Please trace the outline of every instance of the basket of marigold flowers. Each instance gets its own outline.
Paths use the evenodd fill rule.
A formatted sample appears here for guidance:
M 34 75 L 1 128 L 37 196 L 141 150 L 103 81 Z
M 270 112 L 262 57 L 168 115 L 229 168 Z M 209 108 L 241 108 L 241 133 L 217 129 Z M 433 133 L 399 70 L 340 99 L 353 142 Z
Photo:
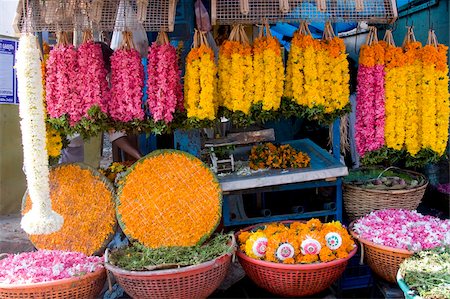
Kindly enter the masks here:
M 350 258 L 355 254 L 357 249 L 353 240 L 344 226 L 338 221 L 323 223 L 317 219 L 312 219 L 306 222 L 298 221 L 277 222 L 250 226 L 239 231 L 235 234 L 239 244 L 237 255 L 239 260 L 247 275 L 260 287 L 272 293 L 280 296 L 293 297 L 309 296 L 320 292 L 328 288 L 342 275 Z

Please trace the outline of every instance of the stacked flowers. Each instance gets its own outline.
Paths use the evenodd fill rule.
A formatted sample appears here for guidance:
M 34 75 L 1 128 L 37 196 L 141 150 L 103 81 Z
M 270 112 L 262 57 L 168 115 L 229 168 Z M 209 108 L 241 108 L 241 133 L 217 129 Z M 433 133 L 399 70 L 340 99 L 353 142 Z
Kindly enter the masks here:
M 280 45 L 277 39 L 271 36 L 268 24 L 266 24 L 265 27 L 266 36 L 263 36 L 264 29 L 261 29 L 259 37 L 254 41 L 253 50 L 253 57 L 254 79 L 255 89 L 254 102 L 255 104 L 262 103 L 262 109 L 267 111 L 274 110 L 278 110 L 280 106 L 281 98 L 283 94 L 284 76 L 284 69 Z
M 384 146 L 384 122 L 385 118 L 384 103 L 385 94 L 384 87 L 384 48 L 378 41 L 376 27 L 371 27 L 369 33 L 366 44 L 361 47 L 360 53 L 358 74 L 357 79 L 358 83 L 357 90 L 356 130 L 355 139 L 358 152 L 361 157 L 367 152 L 379 149 Z
M 50 118 L 58 119 L 66 115 L 72 127 L 82 118 L 82 102 L 80 101 L 79 92 L 80 85 L 77 79 L 79 76 L 77 51 L 73 46 L 69 44 L 67 34 L 63 32 L 59 34 L 58 43 L 50 52 L 47 63 L 46 90 L 46 95 L 47 111 Z
M 425 216 L 415 211 L 388 209 L 375 211 L 367 215 L 355 222 L 353 230 L 360 238 L 377 244 L 395 248 L 416 251 L 433 248 L 442 245 L 450 245 L 450 220 L 443 220 L 430 216 Z
M 168 124 L 173 120 L 175 109 L 182 109 L 183 98 L 180 74 L 176 49 L 170 44 L 166 32 L 159 33 L 157 41 L 153 43 L 149 49 L 148 58 L 148 75 L 147 92 L 148 96 L 147 105 L 154 121 L 163 121 Z
M 244 253 L 250 257 L 271 262 L 290 264 L 299 263 L 306 264 L 318 262 L 328 262 L 337 259 L 346 258 L 351 251 L 355 249 L 355 244 L 345 228 L 340 222 L 321 223 L 318 219 L 312 219 L 307 222 L 293 222 L 288 224 L 280 223 L 273 223 L 256 229 L 252 231 L 241 231 L 238 236 L 240 248 Z
M 288 144 L 284 145 L 276 146 L 271 143 L 264 143 L 266 144 L 256 145 L 252 147 L 251 152 L 249 159 L 249 167 L 254 170 L 265 168 L 283 169 L 290 168 L 304 168 L 310 166 L 310 157 L 305 153 L 301 152 L 297 152 L 293 147 Z
M 135 48 L 132 38 L 132 32 L 123 32 L 123 42 L 120 48 L 115 51 L 111 58 L 111 67 L 112 71 L 111 80 L 112 85 L 111 92 L 111 100 L 108 105 L 108 112 L 113 120 L 125 123 L 137 120 L 144 120 L 144 112 L 142 108 L 142 102 L 144 79 L 144 71 L 139 52 Z
M 248 116 L 252 105 L 255 100 L 255 82 L 253 66 L 252 48 L 246 35 L 243 25 L 235 25 L 231 31 L 229 39 L 220 46 L 218 68 L 219 76 L 219 88 L 221 101 L 221 105 L 233 112 L 241 112 Z
M 30 34 L 23 34 L 20 39 L 16 65 L 18 84 L 18 93 L 20 100 L 19 112 L 21 119 L 21 126 L 24 157 L 24 164 L 29 193 L 33 204 L 32 208 L 22 219 L 21 226 L 27 233 L 42 234 L 48 234 L 59 230 L 63 223 L 63 218 L 52 210 L 49 192 L 49 182 L 48 155 L 46 147 L 46 136 L 45 113 L 43 97 L 42 78 L 40 59 L 40 53 L 37 47 L 37 42 L 36 37 Z
M 110 99 L 110 93 L 107 80 L 107 76 L 108 72 L 105 67 L 101 45 L 94 43 L 91 31 L 86 31 L 83 35 L 83 42 L 78 49 L 79 85 L 79 92 L 80 100 L 82 104 L 81 109 L 77 113 L 76 120 L 80 120 L 83 116 L 89 118 L 88 111 L 97 107 L 105 114 L 107 111 L 107 105 Z
M 321 109 L 323 113 L 329 114 L 344 109 L 349 103 L 349 80 L 347 56 L 345 53 L 345 46 L 342 39 L 335 37 L 330 23 L 326 23 L 323 40 L 319 41 L 314 39 L 309 31 L 307 23 L 302 22 L 298 31 L 294 34 L 289 55 L 286 72 L 286 81 L 285 96 L 288 97 L 297 104 L 307 109 L 317 108 Z
M 194 46 L 189 53 L 186 59 L 186 65 L 184 91 L 185 107 L 187 111 L 187 117 L 199 120 L 215 120 L 218 106 L 217 93 L 217 83 L 216 75 L 217 71 L 214 59 L 214 52 L 209 46 L 204 34 L 196 30 L 194 36 Z
M 41 250 L 43 251 L 29 252 L 9 255 L 0 261 L 0 284 L 6 284 L 17 285 L 35 283 L 47 282 L 79 276 L 102 269 L 102 257 L 88 257 L 81 253 L 52 250 Z

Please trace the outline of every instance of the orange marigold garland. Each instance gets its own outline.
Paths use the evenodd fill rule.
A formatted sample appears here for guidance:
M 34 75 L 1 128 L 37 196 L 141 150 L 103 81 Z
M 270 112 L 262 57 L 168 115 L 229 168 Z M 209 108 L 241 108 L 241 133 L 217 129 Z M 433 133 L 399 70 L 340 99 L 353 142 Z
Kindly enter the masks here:
M 207 166 L 198 159 L 184 152 L 173 150 L 159 150 L 151 153 L 134 164 L 127 172 L 118 190 L 117 207 L 117 215 L 120 225 L 127 236 L 151 248 L 166 246 L 192 246 L 203 242 L 216 228 L 221 218 L 221 189 L 216 177 Z
M 103 175 L 85 165 L 79 164 L 62 164 L 51 169 L 49 178 L 50 182 L 50 196 L 53 208 L 56 212 L 64 217 L 64 223 L 60 231 L 47 235 L 29 235 L 30 241 L 39 249 L 74 251 L 90 255 L 101 253 L 111 239 L 117 227 L 114 205 L 114 188 Z M 24 198 L 22 214 L 27 213 L 31 207 L 31 201 L 27 192 Z

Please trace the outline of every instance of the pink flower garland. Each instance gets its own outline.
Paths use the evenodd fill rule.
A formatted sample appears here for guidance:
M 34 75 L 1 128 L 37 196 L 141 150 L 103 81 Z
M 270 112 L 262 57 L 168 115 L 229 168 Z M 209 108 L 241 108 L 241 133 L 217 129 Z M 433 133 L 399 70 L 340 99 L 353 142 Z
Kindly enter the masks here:
M 47 63 L 46 92 L 46 97 L 47 111 L 51 118 L 58 118 L 66 114 L 69 116 L 70 124 L 73 125 L 81 119 L 82 104 L 79 95 L 78 69 L 77 50 L 71 45 L 57 45 L 50 51 Z
M 357 85 L 356 108 L 355 138 L 356 146 L 359 155 L 362 156 L 369 150 L 369 146 L 373 147 L 370 143 L 374 138 L 375 134 L 374 129 L 374 100 L 374 75 L 372 71 L 373 67 L 367 67 L 363 65 L 360 65 L 358 70 L 357 79 L 358 85 Z
M 159 121 L 163 120 L 166 124 L 172 121 L 175 110 L 183 107 L 183 96 L 177 54 L 175 48 L 169 44 L 160 45 L 157 43 L 153 43 L 149 49 L 148 58 L 148 87 L 147 91 L 148 95 L 148 103 L 149 109 L 154 121 Z
M 0 284 L 22 284 L 46 282 L 79 276 L 90 272 L 94 272 L 102 268 L 102 258 L 94 256 L 88 257 L 82 253 L 53 250 L 41 250 L 43 251 L 29 252 L 13 255 L 13 253 L 0 261 Z
M 430 216 L 425 216 L 415 211 L 389 209 L 387 210 L 381 210 L 373 212 L 358 220 L 354 225 L 353 230 L 358 234 L 360 238 L 382 245 L 390 247 L 418 251 L 433 248 L 445 244 L 450 245 L 450 220 L 443 220 Z
M 368 146 L 368 150 L 371 151 L 377 150 L 384 146 L 385 142 L 384 136 L 385 120 L 385 97 L 384 80 L 385 76 L 384 65 L 376 64 L 373 69 L 374 87 L 373 85 L 374 93 L 374 108 L 373 106 L 375 116 L 374 127 L 374 137 L 373 142 Z
M 107 103 L 109 102 L 110 94 L 108 86 L 107 77 L 108 72 L 105 68 L 101 46 L 102 45 L 97 44 L 92 41 L 88 41 L 81 45 L 78 50 L 78 58 L 80 82 L 80 95 L 83 105 L 81 111 L 77 111 L 78 115 L 82 115 L 84 117 L 88 117 L 87 113 L 90 108 L 97 106 L 105 113 L 107 112 Z
M 108 105 L 108 111 L 111 117 L 116 121 L 127 122 L 137 119 L 142 120 L 144 119 L 144 112 L 142 108 L 142 102 L 144 78 L 144 71 L 139 52 L 134 49 L 127 50 L 125 49 L 120 49 L 115 51 L 111 58 L 111 64 L 112 72 L 111 79 L 112 83 L 111 94 L 112 95 L 111 100 Z

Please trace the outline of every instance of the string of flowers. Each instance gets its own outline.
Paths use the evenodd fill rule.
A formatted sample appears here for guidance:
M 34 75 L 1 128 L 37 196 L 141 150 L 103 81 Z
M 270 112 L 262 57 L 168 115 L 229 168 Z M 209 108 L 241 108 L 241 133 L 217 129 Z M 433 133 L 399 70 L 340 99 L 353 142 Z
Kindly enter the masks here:
M 255 86 L 253 66 L 252 48 L 249 42 L 244 29 L 243 25 L 235 25 L 231 31 L 229 39 L 222 44 L 219 51 L 219 66 L 218 70 L 219 74 L 219 89 L 221 100 L 221 105 L 233 112 L 241 112 L 248 116 L 250 109 L 255 98 Z
M 98 109 L 105 114 L 107 113 L 107 105 L 110 100 L 111 95 L 108 85 L 107 78 L 108 72 L 105 67 L 101 45 L 94 42 L 91 31 L 87 31 L 83 33 L 83 42 L 78 49 L 79 81 L 79 86 L 80 100 L 82 104 L 81 109 L 76 113 L 77 115 L 76 119 L 81 120 L 83 117 L 89 119 L 93 109 Z
M 261 28 L 259 37 L 254 41 L 253 48 L 253 63 L 254 73 L 255 91 L 254 102 L 255 104 L 262 103 L 262 109 L 268 111 L 272 110 L 275 111 L 279 109 L 283 93 L 284 77 L 284 67 L 282 58 L 280 45 L 277 39 L 270 34 L 270 27 L 266 22 L 266 25 Z M 264 31 L 266 35 L 264 37 Z
M 218 106 L 216 73 L 217 71 L 214 59 L 214 53 L 209 46 L 205 36 L 196 30 L 194 36 L 194 46 L 190 51 L 186 59 L 186 68 L 184 82 L 184 94 L 185 106 L 188 118 L 196 120 L 215 120 Z
M 33 205 L 31 210 L 23 216 L 21 223 L 22 228 L 29 234 L 48 234 L 59 230 L 63 223 L 63 218 L 58 214 L 52 210 L 49 192 L 49 182 L 48 155 L 46 147 L 46 135 L 45 114 L 42 85 L 42 77 L 40 59 L 40 53 L 37 47 L 37 42 L 36 37 L 30 34 L 23 34 L 20 39 L 16 59 L 16 65 L 18 84 L 18 93 L 20 100 L 19 111 L 21 119 L 21 126 L 24 157 L 24 165 L 29 192 Z
M 322 223 L 317 219 L 312 219 L 307 222 L 293 222 L 288 224 L 278 223 L 272 223 L 258 228 L 252 231 L 243 231 L 239 232 L 238 237 L 240 248 L 244 253 L 250 257 L 276 263 L 293 264 L 297 263 L 306 264 L 321 262 L 328 262 L 337 259 L 347 258 L 350 252 L 355 249 L 355 244 L 345 228 L 340 222 L 336 221 L 328 223 Z
M 170 44 L 166 32 L 160 32 L 157 41 L 153 43 L 149 49 L 148 56 L 148 75 L 147 92 L 148 96 L 147 105 L 154 121 L 163 121 L 169 124 L 173 119 L 175 110 L 182 107 L 183 97 L 180 74 L 181 73 L 178 66 L 178 59 L 175 47 Z
M 378 41 L 376 27 L 371 27 L 369 33 L 366 44 L 361 47 L 359 61 L 359 66 L 357 78 L 356 117 L 355 132 L 355 138 L 358 154 L 363 157 L 367 151 L 372 151 L 377 150 L 384 146 L 384 122 L 385 118 L 384 99 L 385 95 L 384 86 L 384 48 Z
M 36 283 L 47 282 L 74 277 L 78 277 L 87 273 L 94 272 L 103 268 L 102 263 L 102 258 L 94 256 L 87 256 L 81 253 L 75 252 L 70 252 L 54 250 L 42 250 L 33 252 L 26 252 L 18 254 L 11 254 L 0 261 L 0 284 L 21 285 Z
M 46 67 L 47 71 L 46 82 L 46 97 L 47 111 L 52 122 L 63 125 L 67 122 L 69 126 L 74 126 L 81 118 L 80 112 L 82 108 L 82 104 L 79 95 L 79 85 L 78 78 L 79 76 L 77 52 L 73 45 L 69 44 L 66 32 L 61 32 L 58 37 L 58 43 L 50 52 Z
M 108 113 L 113 120 L 124 123 L 144 119 L 144 111 L 142 108 L 142 103 L 144 80 L 144 71 L 139 52 L 135 48 L 132 38 L 132 33 L 125 31 L 123 34 L 123 41 L 120 47 L 114 53 L 111 57 L 111 67 L 112 71 L 111 78 L 111 99 L 108 105 Z

